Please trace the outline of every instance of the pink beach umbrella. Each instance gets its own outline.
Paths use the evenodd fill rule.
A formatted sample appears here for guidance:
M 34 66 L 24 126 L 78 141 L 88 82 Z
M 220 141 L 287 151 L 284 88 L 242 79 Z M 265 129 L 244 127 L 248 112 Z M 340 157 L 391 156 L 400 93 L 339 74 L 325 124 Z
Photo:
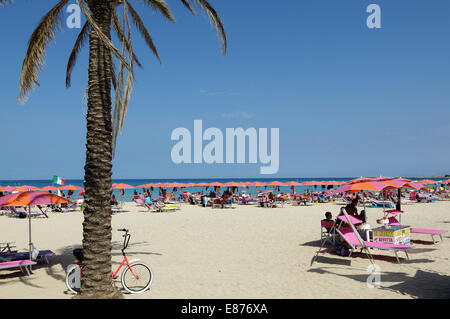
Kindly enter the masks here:
M 59 189 L 53 186 L 46 186 L 42 188 L 41 189 L 41 190 L 46 191 L 52 190 L 56 190 Z

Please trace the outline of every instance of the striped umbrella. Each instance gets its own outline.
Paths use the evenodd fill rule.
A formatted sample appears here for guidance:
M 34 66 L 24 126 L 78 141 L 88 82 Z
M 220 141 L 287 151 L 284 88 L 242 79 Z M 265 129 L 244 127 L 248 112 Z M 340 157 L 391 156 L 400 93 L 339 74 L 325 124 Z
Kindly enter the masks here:
M 272 182 L 271 182 L 267 185 L 274 186 L 284 186 L 284 184 L 278 181 L 274 181 Z
M 112 186 L 113 189 L 131 189 L 136 187 L 133 186 L 128 184 L 120 183 L 116 184 L 118 183 L 113 183 Z
M 10 192 L 14 190 L 16 188 L 12 186 L 4 186 L 0 188 L 0 191 L 3 192 Z
M 194 183 L 196 184 L 192 183 L 188 183 L 190 184 L 194 184 L 191 186 L 204 187 L 209 186 L 208 183 L 202 182 L 198 183 Z
M 23 186 L 18 187 L 13 190 L 14 191 L 20 192 L 27 191 L 38 191 L 39 189 L 39 188 L 32 186 L 27 185 L 23 185 Z
M 240 183 L 234 182 L 229 182 L 222 184 L 222 186 L 227 187 L 239 187 L 241 186 Z
M 316 185 L 320 185 L 318 181 L 306 181 L 301 183 L 299 183 L 303 186 L 309 186 Z
M 267 186 L 268 184 L 269 183 L 259 182 L 250 182 L 248 186 L 260 187 L 261 186 Z
M 430 184 L 435 184 L 438 182 L 433 180 L 427 179 L 423 179 L 425 180 L 421 180 L 416 183 L 421 184 L 427 185 Z
M 83 188 L 83 187 L 72 185 L 65 185 L 60 187 L 57 189 L 62 190 L 72 190 L 70 191 L 82 190 Z
M 145 184 L 144 184 L 136 186 L 136 188 L 149 188 L 153 186 L 155 184 L 149 183 Z
M 223 186 L 223 184 L 219 182 L 211 182 L 213 183 L 208 183 L 208 186 Z
M 59 189 L 53 186 L 46 186 L 42 188 L 41 189 L 41 190 L 46 191 L 52 190 L 56 190 Z

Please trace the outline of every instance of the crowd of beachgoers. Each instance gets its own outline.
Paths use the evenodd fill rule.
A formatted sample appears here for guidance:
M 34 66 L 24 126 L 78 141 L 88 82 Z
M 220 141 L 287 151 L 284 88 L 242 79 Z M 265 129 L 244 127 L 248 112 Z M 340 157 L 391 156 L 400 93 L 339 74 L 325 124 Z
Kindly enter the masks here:
M 112 228 L 129 228 L 133 236 L 130 253 L 151 265 L 156 278 L 150 290 L 142 295 L 127 295 L 127 298 L 328 298 L 355 297 L 372 298 L 449 297 L 448 254 L 446 238 L 450 200 L 449 181 L 414 181 L 379 179 L 361 179 L 333 185 L 310 185 L 298 193 L 296 182 L 271 182 L 254 185 L 218 183 L 203 185 L 145 184 L 136 186 L 115 184 L 113 188 L 119 190 L 118 197 L 114 194 L 111 199 Z M 0 258 L 23 255 L 27 260 L 29 243 L 28 232 L 32 233 L 33 244 L 39 252 L 29 274 L 11 266 L 18 259 L 0 260 L 0 283 L 9 289 L 0 290 L 0 298 L 34 298 L 43 294 L 55 298 L 70 298 L 64 281 L 67 267 L 75 261 L 73 250 L 82 244 L 83 198 L 73 198 L 74 194 L 84 191 L 79 187 L 66 186 L 34 189 L 30 187 L 0 189 L 3 193 L 0 200 L 25 193 L 54 194 L 63 195 L 68 202 L 28 207 L 24 206 L 1 206 L 2 234 L 0 241 Z M 382 290 L 367 289 L 367 283 L 353 278 L 365 278 L 370 260 L 383 269 Z M 377 240 L 375 230 L 386 225 L 386 230 L 408 229 L 407 242 L 388 243 Z M 113 247 L 121 247 L 121 234 L 113 233 Z M 120 196 L 124 189 L 132 192 L 131 200 L 123 201 Z M 434 288 L 424 292 L 416 287 L 431 284 Z M 331 289 L 325 282 L 332 280 L 334 284 Z M 32 228 L 23 220 L 31 219 Z M 368 190 L 371 186 L 381 190 Z M 271 272 L 271 276 L 260 276 Z M 347 289 L 343 296 L 342 287 Z

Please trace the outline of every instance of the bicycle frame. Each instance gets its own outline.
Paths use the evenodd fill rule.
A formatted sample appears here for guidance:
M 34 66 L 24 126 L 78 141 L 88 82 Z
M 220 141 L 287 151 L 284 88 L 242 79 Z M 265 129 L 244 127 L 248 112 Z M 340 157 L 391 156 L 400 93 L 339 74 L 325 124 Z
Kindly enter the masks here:
M 134 277 L 137 279 L 139 279 L 139 277 L 135 274 L 134 274 L 133 270 L 130 265 L 130 263 L 127 258 L 125 254 L 124 253 L 124 258 L 119 266 L 115 272 L 113 273 L 112 277 L 113 279 L 117 278 L 117 274 L 118 274 L 122 266 L 126 263 Z M 135 261 L 134 259 L 132 262 Z

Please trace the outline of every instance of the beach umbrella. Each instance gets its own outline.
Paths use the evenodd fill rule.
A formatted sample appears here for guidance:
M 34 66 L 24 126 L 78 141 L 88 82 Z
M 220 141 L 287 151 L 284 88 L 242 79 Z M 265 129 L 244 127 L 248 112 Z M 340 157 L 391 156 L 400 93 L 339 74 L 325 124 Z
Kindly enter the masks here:
M 144 184 L 136 186 L 136 188 L 149 188 L 153 186 L 153 184 L 151 183 L 146 183 L 148 184 Z
M 222 186 L 227 187 L 239 187 L 241 186 L 240 183 L 236 182 L 229 182 L 222 184 Z
M 401 178 L 397 179 L 382 181 L 390 186 L 386 186 L 383 190 L 396 189 L 398 189 L 398 201 L 396 205 L 396 210 L 401 210 L 401 188 L 410 188 L 417 189 L 417 190 L 425 188 L 424 185 L 416 183 L 411 182 L 407 179 L 406 179 Z
M 208 186 L 223 186 L 223 184 L 219 182 L 211 182 L 213 183 L 208 183 Z
M 192 183 L 188 183 L 188 184 L 192 184 L 192 186 L 203 187 L 209 186 L 208 183 L 202 182 L 198 183 L 194 183 L 196 184 Z
M 276 186 L 283 186 L 283 183 L 282 183 L 278 181 L 275 181 L 271 182 L 267 185 Z
M 38 191 L 39 189 L 39 188 L 32 186 L 28 185 L 24 185 L 19 187 L 18 187 L 13 190 L 14 191 L 18 192 L 29 191 Z
M 118 183 L 119 184 L 113 183 L 112 186 L 113 189 L 131 189 L 136 187 L 133 186 L 128 184 Z
M 112 186 L 113 189 L 118 189 L 123 191 L 125 189 L 129 189 L 136 188 L 133 186 L 128 184 L 120 183 L 113 183 Z M 121 203 L 123 203 L 123 193 L 121 196 Z
M 366 182 L 351 183 L 340 186 L 340 187 L 333 191 L 333 194 L 335 194 L 343 192 L 356 192 L 365 190 L 370 191 L 380 191 L 384 189 L 384 188 L 388 186 L 393 186 L 384 182 L 370 181 L 364 181 Z
M 46 191 L 52 190 L 56 190 L 59 189 L 53 186 L 46 186 L 42 188 L 41 189 L 41 190 Z
M 72 190 L 70 191 L 82 190 L 83 188 L 83 187 L 72 185 L 65 185 L 57 188 L 60 190 Z
M 431 184 L 435 184 L 438 182 L 433 180 L 427 179 L 423 179 L 425 180 L 421 180 L 416 183 L 421 184 L 427 185 Z
M 4 186 L 0 188 L 0 191 L 3 192 L 12 192 L 15 188 L 16 187 L 8 186 Z
M 11 194 L 1 197 L 0 198 L 0 207 L 5 206 L 28 206 L 29 210 L 28 212 L 29 230 L 29 257 L 31 261 L 31 250 L 33 245 L 31 239 L 31 206 L 46 205 L 68 203 L 68 200 L 55 194 L 51 194 L 46 192 L 30 191 L 25 191 L 17 193 Z
M 445 180 L 440 183 L 444 184 L 450 184 L 450 179 L 446 180 Z
M 269 185 L 267 183 L 259 182 L 252 182 L 247 186 L 252 186 L 257 187 L 261 186 L 265 186 Z

